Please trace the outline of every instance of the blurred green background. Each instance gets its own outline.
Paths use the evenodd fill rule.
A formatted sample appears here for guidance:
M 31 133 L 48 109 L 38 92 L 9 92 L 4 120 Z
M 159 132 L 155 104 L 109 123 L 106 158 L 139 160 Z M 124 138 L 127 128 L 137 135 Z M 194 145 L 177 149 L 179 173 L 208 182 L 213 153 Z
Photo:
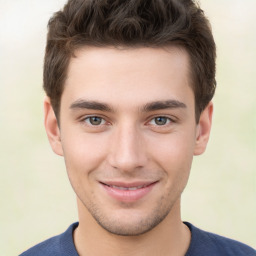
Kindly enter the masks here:
M 17 255 L 29 247 L 49 237 L 62 232 L 73 222 L 77 220 L 76 200 L 68 180 L 62 158 L 54 155 L 49 145 L 44 131 L 42 102 L 44 95 L 42 88 L 42 71 L 47 21 L 52 14 L 63 6 L 64 0 L 43 1 L 39 0 L 16 0 L 8 1 L 0 0 L 0 165 L 1 169 L 0 192 L 0 255 Z M 215 107 L 213 128 L 208 148 L 205 154 L 195 158 L 189 183 L 183 195 L 182 210 L 183 221 L 189 221 L 203 229 L 236 239 L 255 247 L 256 243 L 256 225 L 255 221 L 256 211 L 256 103 L 256 14 L 256 0 L 201 0 L 201 5 L 211 22 L 217 46 L 218 59 L 217 64 L 217 77 L 218 87 L 214 101 Z

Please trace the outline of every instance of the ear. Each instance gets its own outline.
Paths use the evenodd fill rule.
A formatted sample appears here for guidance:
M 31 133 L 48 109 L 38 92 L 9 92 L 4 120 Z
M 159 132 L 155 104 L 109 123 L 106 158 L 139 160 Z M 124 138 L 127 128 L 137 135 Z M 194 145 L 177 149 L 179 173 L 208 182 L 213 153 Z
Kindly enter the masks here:
M 49 97 L 45 97 L 44 102 L 44 123 L 46 131 L 48 138 L 49 141 L 53 151 L 57 154 L 61 156 L 63 156 L 63 153 L 61 141 L 60 131 L 57 120 L 50 101 Z
M 201 114 L 200 117 L 199 122 L 197 126 L 196 143 L 194 151 L 194 155 L 198 155 L 202 154 L 205 150 L 209 139 L 211 129 L 212 121 L 213 108 L 213 104 L 214 103 L 210 102 Z

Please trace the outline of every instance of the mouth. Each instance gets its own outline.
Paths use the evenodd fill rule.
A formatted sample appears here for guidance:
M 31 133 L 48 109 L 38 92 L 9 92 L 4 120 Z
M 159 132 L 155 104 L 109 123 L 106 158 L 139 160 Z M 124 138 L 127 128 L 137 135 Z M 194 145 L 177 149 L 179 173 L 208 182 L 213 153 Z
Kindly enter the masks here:
M 125 202 L 134 202 L 139 200 L 147 196 L 153 188 L 158 182 L 159 181 L 155 181 L 151 182 L 135 182 L 131 183 L 117 182 L 100 182 L 101 185 L 104 189 L 108 196 L 115 200 Z
M 135 190 L 143 188 L 147 186 L 149 185 L 143 184 L 145 185 L 135 186 L 128 186 L 130 185 L 124 186 L 119 186 L 106 184 L 102 183 L 105 185 L 115 189 L 126 190 Z

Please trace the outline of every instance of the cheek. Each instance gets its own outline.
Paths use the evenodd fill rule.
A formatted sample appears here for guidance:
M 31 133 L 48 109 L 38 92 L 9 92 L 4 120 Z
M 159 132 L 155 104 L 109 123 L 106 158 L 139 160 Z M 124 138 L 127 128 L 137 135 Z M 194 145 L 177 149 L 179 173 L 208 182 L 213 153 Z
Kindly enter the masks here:
M 151 141 L 151 145 L 150 148 L 152 149 L 151 153 L 152 159 L 160 165 L 162 169 L 167 171 L 168 175 L 182 175 L 188 174 L 190 170 L 193 157 L 193 153 L 195 144 L 193 136 L 188 136 L 187 133 L 177 133 L 175 134 L 171 134 L 164 137 L 160 139 L 158 137 L 158 141 Z M 154 145 L 158 145 L 157 147 Z
M 153 140 L 150 141 L 151 145 L 150 146 L 153 150 L 155 155 L 156 154 L 160 156 L 159 157 L 163 156 L 164 158 L 169 157 L 171 161 L 171 159 L 177 160 L 180 158 L 184 160 L 193 154 L 194 149 L 195 145 L 195 140 L 193 135 L 190 136 L 186 133 L 179 132 L 171 134 L 162 136 L 163 137 L 158 137 Z
M 100 165 L 103 160 L 104 160 L 106 151 L 104 147 L 107 144 L 103 137 L 98 135 L 92 136 L 85 133 L 71 132 L 65 134 L 63 131 L 63 138 L 66 138 L 62 142 L 63 151 L 66 165 L 68 172 L 71 174 L 75 172 L 77 174 L 79 173 L 84 175 L 89 173 Z

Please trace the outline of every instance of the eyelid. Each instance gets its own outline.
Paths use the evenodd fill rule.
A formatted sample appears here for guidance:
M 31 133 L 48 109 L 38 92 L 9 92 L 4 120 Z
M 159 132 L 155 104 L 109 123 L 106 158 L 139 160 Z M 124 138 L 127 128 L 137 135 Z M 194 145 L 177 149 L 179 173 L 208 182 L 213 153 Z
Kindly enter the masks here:
M 162 127 L 166 126 L 171 123 L 177 123 L 178 121 L 179 120 L 175 117 L 164 114 L 156 114 L 158 115 L 153 115 L 147 118 L 146 125 L 149 124 L 150 126 L 150 122 L 159 117 L 165 118 L 169 120 L 168 121 L 166 124 L 162 125 Z M 86 115 L 81 116 L 83 117 L 78 118 L 79 122 L 84 123 L 86 122 L 84 121 L 92 117 L 96 117 L 101 118 L 104 122 L 105 123 L 99 125 L 95 125 L 89 124 L 87 121 L 86 123 L 91 126 L 99 126 L 111 124 L 110 120 L 109 122 L 108 119 L 108 118 L 99 114 L 90 114 Z M 154 124 L 155 126 L 159 126 L 160 127 L 161 125 Z
M 155 119 L 160 117 L 168 119 L 169 122 L 167 124 L 161 125 L 164 126 L 165 126 L 171 123 L 175 123 L 178 121 L 173 117 L 168 116 L 170 115 L 163 115 L 165 114 L 161 115 L 162 114 L 158 115 L 160 114 L 152 116 L 151 116 L 146 123 L 148 124 Z M 162 126 L 160 125 L 158 125 L 154 124 L 157 126 Z
M 165 117 L 161 116 L 161 118 L 165 118 L 166 119 L 166 123 L 162 124 L 158 124 L 156 123 L 156 119 L 160 117 L 156 117 L 150 120 L 149 123 L 154 122 L 154 124 L 153 125 L 161 127 L 162 126 L 163 127 L 170 124 L 171 122 L 170 118 Z
M 101 115 L 97 114 L 89 114 L 91 115 L 86 115 L 80 118 L 79 121 L 82 123 L 86 123 L 87 125 L 96 127 L 99 126 L 97 127 L 104 125 L 105 125 L 109 123 L 106 119 L 106 117 L 102 117 Z M 105 122 L 103 124 L 95 125 L 91 124 L 88 122 L 85 121 L 90 119 L 88 118 L 93 118 L 91 117 L 96 117 L 101 119 L 101 120 Z
M 94 126 L 91 122 L 91 118 L 98 118 L 100 120 L 100 124 L 96 125 L 95 126 L 99 126 L 106 123 L 106 122 L 103 118 L 95 116 L 90 116 L 92 117 L 88 117 L 83 120 L 86 121 L 88 120 L 90 125 L 93 125 Z

